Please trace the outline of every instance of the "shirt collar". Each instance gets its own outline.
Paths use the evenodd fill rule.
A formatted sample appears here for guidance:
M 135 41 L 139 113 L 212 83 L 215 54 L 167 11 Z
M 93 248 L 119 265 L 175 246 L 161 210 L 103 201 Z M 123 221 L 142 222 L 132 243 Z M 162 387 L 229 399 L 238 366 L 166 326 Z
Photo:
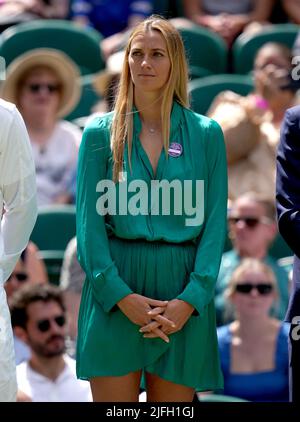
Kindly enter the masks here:
M 70 378 L 74 378 L 74 372 L 71 367 L 72 365 L 72 359 L 66 354 L 64 355 L 65 365 L 62 371 L 58 376 L 55 381 L 54 381 L 34 370 L 30 365 L 29 361 L 25 362 L 26 366 L 27 366 L 27 370 L 30 374 L 30 378 L 36 380 L 34 381 L 39 382 L 46 383 L 44 382 L 58 384 Z

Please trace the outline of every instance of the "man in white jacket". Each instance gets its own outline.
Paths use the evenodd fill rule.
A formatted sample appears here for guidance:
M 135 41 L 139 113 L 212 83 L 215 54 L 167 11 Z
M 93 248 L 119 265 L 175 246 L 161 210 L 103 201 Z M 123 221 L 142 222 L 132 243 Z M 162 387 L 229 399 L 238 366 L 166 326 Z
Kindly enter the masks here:
M 5 291 L 3 285 L 10 275 L 21 253 L 26 247 L 37 216 L 35 171 L 30 142 L 24 122 L 16 106 L 0 99 L 0 402 L 15 401 L 17 390 L 12 330 Z

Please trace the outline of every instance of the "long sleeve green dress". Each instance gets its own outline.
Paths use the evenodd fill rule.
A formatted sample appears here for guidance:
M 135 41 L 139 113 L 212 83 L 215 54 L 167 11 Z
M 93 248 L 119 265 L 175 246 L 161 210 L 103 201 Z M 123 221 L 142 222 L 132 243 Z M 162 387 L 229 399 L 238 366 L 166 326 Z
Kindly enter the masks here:
M 214 302 L 214 289 L 222 254 L 226 230 L 227 186 L 227 171 L 225 147 L 222 131 L 215 121 L 195 113 L 174 101 L 171 116 L 170 148 L 168 157 L 162 149 L 155 176 L 147 155 L 139 139 L 141 124 L 138 112 L 134 112 L 131 163 L 131 171 L 129 165 L 127 143 L 124 154 L 124 177 L 122 182 L 116 184 L 112 182 L 112 157 L 110 145 L 110 129 L 113 113 L 96 118 L 85 128 L 79 154 L 77 189 L 77 228 L 78 258 L 86 274 L 79 315 L 77 350 L 77 376 L 82 379 L 89 379 L 96 376 L 120 376 L 140 369 L 157 375 L 169 381 L 203 390 L 223 388 L 217 344 Z M 131 322 L 115 304 L 131 292 L 162 300 L 181 299 L 193 305 L 195 311 L 181 330 L 171 335 L 169 344 L 159 338 L 147 339 L 138 331 L 140 327 Z M 169 203 L 166 198 L 166 191 L 160 196 L 161 181 L 182 187 L 182 197 L 171 188 Z

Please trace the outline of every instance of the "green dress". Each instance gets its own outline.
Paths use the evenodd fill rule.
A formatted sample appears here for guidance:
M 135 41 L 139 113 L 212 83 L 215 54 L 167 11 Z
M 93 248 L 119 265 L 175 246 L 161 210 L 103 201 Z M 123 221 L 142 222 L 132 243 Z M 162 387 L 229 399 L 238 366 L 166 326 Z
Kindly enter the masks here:
M 195 113 L 174 102 L 171 115 L 170 149 L 168 156 L 162 150 L 155 175 L 147 155 L 139 139 L 141 123 L 138 113 L 134 112 L 131 165 L 129 169 L 127 144 L 124 153 L 124 170 L 127 175 L 121 183 L 112 184 L 112 161 L 110 145 L 110 129 L 112 113 L 96 118 L 85 128 L 79 154 L 77 189 L 77 236 L 79 261 L 86 273 L 79 314 L 77 350 L 77 376 L 83 380 L 98 376 L 120 376 L 140 369 L 155 374 L 168 381 L 196 388 L 200 391 L 222 388 L 223 381 L 219 363 L 214 304 L 214 289 L 222 254 L 226 230 L 227 186 L 227 171 L 225 147 L 222 131 L 215 121 Z M 195 311 L 181 330 L 171 335 L 169 344 L 159 338 L 147 339 L 138 331 L 140 327 L 132 323 L 119 309 L 116 303 L 132 292 L 161 300 L 181 299 L 193 305 Z M 170 188 L 170 202 L 164 203 L 159 184 L 161 180 L 178 183 L 182 186 L 182 198 Z M 106 195 L 109 189 L 104 189 L 101 183 L 107 180 L 116 189 L 110 200 Z M 185 200 L 191 197 L 195 208 Z M 141 183 L 149 189 L 136 188 Z M 103 216 L 105 207 L 108 213 Z

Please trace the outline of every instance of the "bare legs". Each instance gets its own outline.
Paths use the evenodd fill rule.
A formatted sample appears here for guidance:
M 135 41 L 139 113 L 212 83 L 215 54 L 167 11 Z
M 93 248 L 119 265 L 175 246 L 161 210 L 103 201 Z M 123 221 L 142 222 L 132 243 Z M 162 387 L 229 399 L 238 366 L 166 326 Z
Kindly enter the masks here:
M 141 371 L 136 371 L 123 376 L 113 377 L 96 377 L 91 379 L 90 383 L 94 402 L 138 402 L 140 390 Z M 147 401 L 152 402 L 192 402 L 194 395 L 194 389 L 192 388 L 177 384 L 164 380 L 156 375 L 146 373 L 147 393 Z
M 147 401 L 152 402 L 192 402 L 193 400 L 195 390 L 193 388 L 167 381 L 161 378 L 154 374 L 146 373 L 147 393 Z
M 90 379 L 90 383 L 94 402 L 138 402 L 140 387 L 141 371 L 136 371 L 123 376 L 110 377 L 112 376 L 104 377 L 97 377 Z

